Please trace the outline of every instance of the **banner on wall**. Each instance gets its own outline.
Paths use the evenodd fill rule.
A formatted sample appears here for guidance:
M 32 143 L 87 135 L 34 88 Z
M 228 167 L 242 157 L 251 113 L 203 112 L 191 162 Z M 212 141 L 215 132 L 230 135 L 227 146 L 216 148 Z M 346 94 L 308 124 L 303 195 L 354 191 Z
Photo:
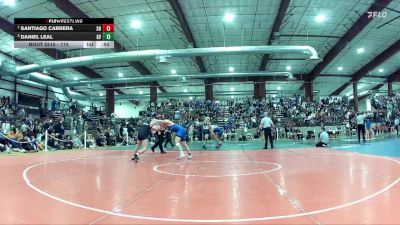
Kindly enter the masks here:
M 41 97 L 39 96 L 31 95 L 23 93 L 17 93 L 17 98 L 16 98 L 19 105 L 29 106 L 34 107 L 39 107 L 39 105 Z

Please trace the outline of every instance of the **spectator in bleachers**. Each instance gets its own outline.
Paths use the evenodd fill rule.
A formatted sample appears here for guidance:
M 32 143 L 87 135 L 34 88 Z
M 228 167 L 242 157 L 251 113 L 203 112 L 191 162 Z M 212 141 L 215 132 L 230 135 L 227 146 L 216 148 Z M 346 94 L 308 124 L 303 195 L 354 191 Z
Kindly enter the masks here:
M 254 127 L 254 121 L 260 121 L 264 111 L 268 112 L 272 119 L 286 124 L 284 132 L 287 138 L 292 131 L 295 139 L 301 139 L 297 132 L 293 132 L 293 127 L 321 124 L 328 125 L 345 124 L 348 129 L 356 125 L 354 112 L 346 98 L 338 97 L 328 97 L 318 98 L 314 101 L 304 99 L 298 95 L 291 97 L 273 97 L 269 94 L 265 99 L 259 100 L 249 97 L 224 100 L 218 100 L 206 101 L 197 97 L 191 100 L 174 100 L 160 101 L 160 105 L 149 104 L 148 113 L 153 116 L 162 113 L 173 119 L 176 111 L 179 111 L 179 119 L 178 123 L 187 126 L 190 137 L 202 140 L 202 130 L 196 118 L 210 116 L 213 124 L 223 127 L 229 139 L 234 140 L 236 131 Z M 11 102 L 9 97 L 2 97 L 0 101 L 0 118 L 3 122 L 2 128 L 5 133 L 13 133 L 8 131 L 13 127 L 20 128 L 27 138 L 35 137 L 40 145 L 44 139 L 44 133 L 46 129 L 53 135 L 62 139 L 66 138 L 65 134 L 82 133 L 86 129 L 91 130 L 96 129 L 106 136 L 107 145 L 112 145 L 114 141 L 110 137 L 115 136 L 115 142 L 121 143 L 126 136 L 124 128 L 132 139 L 138 119 L 124 120 L 119 119 L 112 115 L 107 115 L 95 107 L 88 111 L 84 112 L 76 101 L 69 102 L 69 109 L 64 111 L 65 107 L 61 107 L 59 101 L 54 98 L 55 104 L 54 111 L 46 118 L 40 110 L 47 107 L 45 101 L 41 99 L 39 109 L 32 117 L 28 117 L 25 122 L 21 122 L 22 115 L 31 114 L 30 110 L 18 105 L 13 101 Z M 393 128 L 398 132 L 398 124 L 400 100 L 400 96 L 374 96 L 372 99 L 373 113 L 368 117 L 371 122 L 371 128 L 378 134 L 391 133 Z M 92 121 L 93 129 L 89 126 Z M 10 128 L 6 128 L 7 123 Z M 59 143 L 53 141 L 55 145 Z
M 80 148 L 84 147 L 83 142 L 82 144 L 81 135 L 80 137 L 79 133 L 76 133 L 72 141 L 73 141 L 73 147 Z
M 46 117 L 47 113 L 47 102 L 45 98 L 41 98 L 40 100 L 39 107 L 39 113 L 41 118 L 42 118 Z
M 52 101 L 51 106 L 51 110 L 54 111 L 58 110 L 59 108 L 59 104 L 60 104 L 58 100 L 59 99 L 54 98 Z
M 70 135 L 66 135 L 65 137 L 65 141 L 63 142 L 64 148 L 65 149 L 72 149 L 73 147 L 73 140 L 72 142 L 71 137 Z
M 103 135 L 105 134 L 100 133 L 96 138 L 96 145 L 100 147 L 108 146 L 107 145 L 107 141 L 105 136 Z

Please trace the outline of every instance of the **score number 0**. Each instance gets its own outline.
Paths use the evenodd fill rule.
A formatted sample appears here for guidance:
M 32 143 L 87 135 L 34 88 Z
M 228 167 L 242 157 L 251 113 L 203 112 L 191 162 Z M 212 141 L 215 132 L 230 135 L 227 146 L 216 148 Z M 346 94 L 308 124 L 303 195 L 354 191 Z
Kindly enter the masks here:
M 114 32 L 114 24 L 103 24 L 103 32 Z

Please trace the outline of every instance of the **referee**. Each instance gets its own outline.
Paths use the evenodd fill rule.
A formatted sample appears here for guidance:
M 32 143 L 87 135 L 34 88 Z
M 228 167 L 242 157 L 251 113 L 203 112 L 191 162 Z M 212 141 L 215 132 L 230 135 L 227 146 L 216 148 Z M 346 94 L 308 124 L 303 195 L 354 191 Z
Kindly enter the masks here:
M 156 137 L 157 139 L 155 143 L 151 148 L 152 152 L 154 152 L 155 148 L 158 147 L 160 148 L 161 154 L 162 154 L 166 153 L 163 148 L 164 136 L 165 131 L 162 127 L 160 130 L 156 132 Z M 156 116 L 156 120 L 157 119 L 161 120 L 165 118 L 164 117 L 164 116 L 160 114 Z
M 366 142 L 365 137 L 365 120 L 366 116 L 365 113 L 358 113 L 357 117 L 356 118 L 358 138 L 358 142 L 360 143 L 360 135 L 362 132 L 363 139 L 364 144 Z
M 268 149 L 267 145 L 268 141 L 268 139 L 270 140 L 271 148 L 273 148 L 273 144 L 272 129 L 274 126 L 274 124 L 270 117 L 268 117 L 268 113 L 266 112 L 265 111 L 264 116 L 261 121 L 260 128 L 263 128 L 264 132 L 265 141 L 265 145 L 264 149 Z

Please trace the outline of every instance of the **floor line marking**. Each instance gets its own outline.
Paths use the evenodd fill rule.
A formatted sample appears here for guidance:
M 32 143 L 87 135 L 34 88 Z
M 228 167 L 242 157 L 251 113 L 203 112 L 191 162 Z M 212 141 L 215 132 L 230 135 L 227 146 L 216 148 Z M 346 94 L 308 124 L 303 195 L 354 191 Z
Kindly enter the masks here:
M 236 177 L 254 175 L 263 174 L 273 172 L 278 170 L 282 168 L 283 167 L 279 164 L 267 162 L 255 161 L 193 161 L 191 162 L 185 162 L 167 163 L 159 165 L 154 166 L 153 169 L 154 171 L 165 174 L 177 176 L 192 177 L 206 177 L 211 178 L 230 177 Z M 237 163 L 237 162 L 241 163 L 246 162 L 255 162 L 264 164 L 268 164 L 276 166 L 276 168 L 270 170 L 266 170 L 259 172 L 246 173 L 242 174 L 234 175 L 205 175 L 187 174 L 183 174 L 171 173 L 160 170 L 158 168 L 163 166 L 181 164 L 190 164 L 194 162 L 233 162 Z
M 289 193 L 286 188 L 279 183 L 275 182 L 268 174 L 263 174 L 266 179 L 273 185 L 275 186 L 278 192 L 286 197 L 289 203 L 293 208 L 299 212 L 306 213 L 307 213 L 307 209 L 306 211 L 302 206 L 301 202 L 297 199 L 289 195 Z M 321 224 L 318 220 L 311 215 L 307 215 L 308 220 L 309 219 L 313 222 L 319 225 Z M 251 156 L 247 154 L 245 155 L 250 159 L 248 160 L 252 160 Z M 262 169 L 257 165 L 255 166 L 259 169 Z
M 143 196 L 147 193 L 151 191 L 154 187 L 162 183 L 167 180 L 168 180 L 168 178 L 164 178 L 151 185 L 147 188 L 139 193 L 135 195 L 130 199 L 125 202 L 125 203 L 113 208 L 117 208 L 120 210 L 128 206 Z M 90 223 L 90 225 L 94 225 L 99 222 L 111 215 L 109 214 L 104 214 L 104 215 L 95 220 Z
M 124 214 L 96 208 L 87 206 L 69 201 L 55 196 L 48 193 L 38 188 L 32 184 L 28 178 L 28 173 L 30 169 L 46 164 L 48 164 L 51 162 L 44 162 L 38 164 L 32 165 L 26 168 L 23 172 L 23 178 L 28 186 L 39 193 L 52 199 L 66 204 L 84 209 L 116 216 L 128 218 L 157 221 L 172 222 L 202 223 L 225 223 L 246 222 L 261 221 L 281 219 L 293 218 L 312 215 L 336 210 L 357 204 L 366 201 L 375 197 L 390 189 L 400 182 L 400 177 L 393 182 L 389 184 L 385 187 L 374 193 L 354 201 L 336 206 L 304 213 L 291 214 L 266 217 L 247 218 L 235 219 L 181 219 L 169 218 L 155 217 L 134 215 Z M 400 165 L 400 161 L 391 158 L 378 156 L 368 155 L 361 155 L 365 157 L 379 158 L 389 160 L 394 162 Z M 50 161 L 53 163 L 65 161 L 79 160 L 79 158 L 76 159 L 58 160 Z M 323 153 L 312 153 L 315 154 L 325 154 Z M 340 155 L 340 153 L 332 153 L 336 154 Z

